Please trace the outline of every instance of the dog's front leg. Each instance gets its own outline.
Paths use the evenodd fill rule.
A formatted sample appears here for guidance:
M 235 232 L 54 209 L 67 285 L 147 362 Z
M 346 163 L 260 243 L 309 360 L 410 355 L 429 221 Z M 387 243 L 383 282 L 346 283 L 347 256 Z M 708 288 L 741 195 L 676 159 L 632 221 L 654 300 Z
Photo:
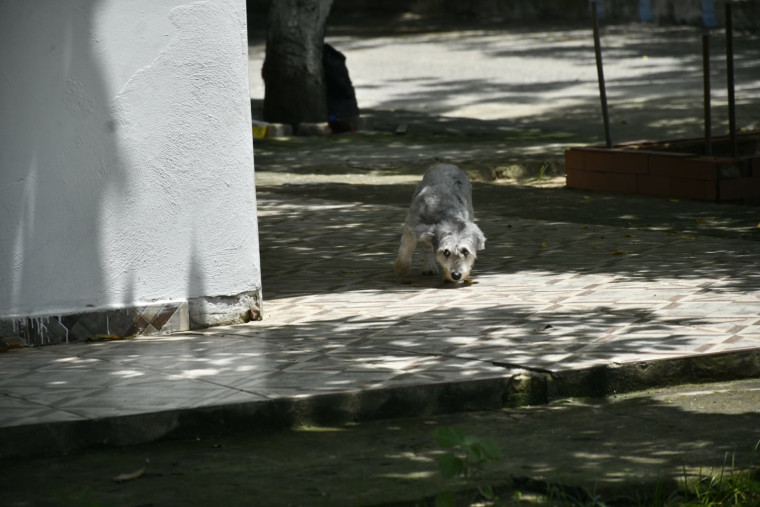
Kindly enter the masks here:
M 437 275 L 439 271 L 434 249 L 431 244 L 425 244 L 424 250 L 425 248 L 422 275 Z
M 405 227 L 403 231 L 397 257 L 394 263 L 394 271 L 397 276 L 402 276 L 407 273 L 411 265 L 411 258 L 417 243 L 417 239 L 413 232 Z

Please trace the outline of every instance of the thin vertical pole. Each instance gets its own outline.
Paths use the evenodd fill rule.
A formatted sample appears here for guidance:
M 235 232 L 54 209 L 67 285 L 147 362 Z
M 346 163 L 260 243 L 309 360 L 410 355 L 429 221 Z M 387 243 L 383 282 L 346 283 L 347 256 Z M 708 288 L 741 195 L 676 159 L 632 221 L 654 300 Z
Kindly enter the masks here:
M 703 33 L 702 38 L 703 75 L 704 112 L 704 123 L 705 155 L 709 156 L 712 155 L 712 148 L 711 141 L 712 137 L 711 130 L 711 97 L 710 74 L 710 60 L 709 37 L 708 33 Z
M 593 30 L 595 51 L 598 80 L 604 127 L 606 145 L 608 148 L 612 147 L 610 132 L 605 85 L 600 42 L 597 9 L 597 1 L 590 2 L 593 24 Z
M 733 49 L 733 33 L 732 10 L 732 1 L 727 1 L 725 7 L 725 26 L 726 48 L 727 74 L 728 107 L 729 119 L 729 131 L 731 156 L 735 158 L 737 154 L 736 133 L 736 117 L 734 87 L 734 72 Z

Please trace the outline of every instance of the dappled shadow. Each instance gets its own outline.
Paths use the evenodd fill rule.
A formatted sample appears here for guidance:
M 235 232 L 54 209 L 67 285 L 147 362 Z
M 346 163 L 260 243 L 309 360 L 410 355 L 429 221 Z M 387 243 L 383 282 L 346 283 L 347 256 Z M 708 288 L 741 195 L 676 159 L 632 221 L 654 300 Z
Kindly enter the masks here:
M 473 190 L 478 222 L 489 240 L 476 265 L 476 275 L 518 273 L 524 270 L 543 270 L 553 273 L 606 274 L 647 281 L 689 279 L 721 280 L 722 287 L 756 292 L 760 283 L 752 270 L 759 254 L 756 241 L 760 238 L 755 207 L 735 205 L 591 194 L 564 189 L 476 184 Z M 400 287 L 390 268 L 397 248 L 401 226 L 413 188 L 412 183 L 403 185 L 311 185 L 280 187 L 276 193 L 260 191 L 261 250 L 264 282 L 270 297 L 309 293 L 326 293 L 357 288 L 395 290 Z M 609 255 L 616 249 L 632 255 Z M 413 281 L 429 286 L 423 277 Z
M 436 160 L 483 167 L 498 175 L 498 168 L 515 164 L 530 165 L 536 173 L 545 161 L 561 175 L 564 150 L 570 146 L 602 143 L 603 135 L 590 26 L 487 27 L 475 28 L 450 27 L 402 37 L 359 31 L 337 35 L 329 41 L 345 53 L 362 112 L 370 127 L 363 133 L 314 139 L 256 140 L 256 167 L 262 184 L 270 184 L 266 174 L 294 172 L 337 175 L 350 184 L 365 176 L 414 174 Z M 613 142 L 702 136 L 703 132 L 701 57 L 699 31 L 688 27 L 658 27 L 634 24 L 605 26 L 602 33 Z M 760 53 L 757 34 L 737 33 L 735 40 L 737 127 L 749 130 L 760 127 Z M 722 33 L 712 33 L 713 133 L 718 134 L 727 131 L 724 47 Z M 261 43 L 253 43 L 252 69 L 260 67 L 256 54 L 263 54 Z M 253 72 L 252 92 L 255 103 L 264 95 Z M 409 128 L 405 136 L 392 135 L 400 124 Z
M 372 123 L 374 131 L 326 138 L 293 138 L 256 141 L 256 175 L 258 188 L 282 184 L 331 182 L 352 184 L 383 183 L 379 178 L 400 177 L 405 179 L 393 181 L 417 182 L 428 166 L 437 161 L 445 161 L 459 164 L 476 178 L 490 181 L 497 175 L 499 167 L 535 165 L 536 175 L 542 161 L 552 162 L 552 174 L 564 173 L 564 146 L 570 137 L 577 140 L 579 136 L 560 131 L 556 132 L 518 129 L 496 121 L 441 117 L 430 123 L 430 116 L 410 112 L 372 111 L 364 113 Z M 410 125 L 410 131 L 401 137 L 392 133 L 400 125 Z M 590 135 L 582 139 L 591 142 L 595 139 Z
M 748 409 L 742 413 L 706 413 L 653 397 L 643 397 L 607 404 L 537 408 L 523 410 L 428 418 L 429 424 L 411 421 L 367 423 L 326 434 L 287 434 L 276 437 L 281 447 L 288 439 L 294 439 L 304 451 L 303 467 L 297 467 L 293 472 L 306 480 L 310 463 L 316 462 L 320 450 L 349 448 L 362 450 L 358 457 L 350 460 L 350 471 L 341 469 L 341 479 L 361 478 L 375 487 L 367 488 L 372 492 L 379 491 L 378 482 L 398 496 L 414 499 L 454 487 L 462 487 L 464 483 L 443 481 L 437 471 L 437 461 L 441 451 L 432 440 L 432 428 L 445 425 L 455 426 L 466 435 L 494 438 L 504 454 L 502 462 L 486 464 L 481 480 L 488 484 L 526 491 L 528 477 L 536 488 L 546 482 L 570 488 L 579 488 L 588 495 L 599 494 L 604 501 L 616 500 L 627 506 L 656 494 L 658 485 L 667 496 L 685 476 L 692 479 L 729 472 L 732 461 L 738 469 L 755 465 L 753 449 L 758 437 L 753 425 L 758 415 Z M 327 481 L 319 488 L 340 498 L 353 492 L 337 481 Z M 711 398 L 703 393 L 693 398 L 708 404 Z M 581 505 L 585 498 L 570 497 Z
M 582 406 L 550 407 L 482 414 L 468 418 L 456 416 L 437 418 L 439 425 L 454 425 L 466 435 L 494 438 L 504 453 L 504 461 L 484 467 L 483 481 L 496 486 L 511 486 L 524 492 L 528 482 L 516 479 L 532 479 L 534 488 L 546 482 L 571 488 L 581 488 L 589 495 L 600 494 L 603 501 L 632 505 L 656 494 L 656 485 L 664 489 L 659 492 L 667 496 L 685 476 L 691 479 L 729 472 L 732 461 L 740 468 L 755 465 L 753 450 L 758 436 L 753 427 L 757 414 L 748 409 L 743 413 L 707 413 L 654 397 L 642 397 L 613 403 Z M 405 479 L 405 487 L 437 491 L 446 487 L 435 473 L 439 451 L 431 444 L 424 444 L 423 428 L 409 428 L 402 424 L 400 430 L 413 432 L 408 445 L 389 453 L 384 447 L 382 438 L 376 443 L 367 442 L 368 448 L 387 459 L 393 457 L 393 468 L 399 469 L 397 479 Z M 359 429 L 379 435 L 389 434 L 391 425 L 375 423 Z M 710 396 L 702 393 L 693 397 L 699 403 L 710 403 Z M 570 497 L 570 503 L 584 504 L 584 498 Z
M 682 396 L 657 394 L 616 401 L 451 415 L 307 428 L 263 434 L 261 426 L 249 426 L 234 433 L 217 424 L 215 438 L 194 438 L 182 441 L 123 448 L 102 448 L 67 454 L 66 459 L 46 456 L 9 462 L 2 472 L 8 481 L 3 494 L 11 502 L 30 499 L 29 484 L 37 485 L 32 497 L 40 499 L 68 494 L 81 498 L 81 484 L 87 485 L 88 497 L 106 503 L 138 503 L 148 500 L 156 504 L 187 503 L 233 503 L 241 497 L 266 498 L 269 505 L 375 505 L 417 500 L 464 486 L 463 482 L 443 480 L 438 471 L 437 461 L 442 452 L 433 438 L 434 428 L 453 425 L 466 435 L 494 438 L 505 457 L 485 467 L 481 480 L 498 488 L 503 498 L 511 497 L 511 487 L 526 493 L 527 482 L 512 479 L 532 479 L 534 487 L 548 482 L 599 495 L 608 504 L 638 505 L 659 491 L 665 497 L 685 475 L 693 479 L 758 464 L 751 454 L 757 439 L 757 413 L 735 406 L 712 410 L 716 399 L 711 393 L 731 386 L 703 386 L 700 393 L 684 391 Z M 145 477 L 117 489 L 107 479 L 145 464 L 145 456 L 151 456 Z M 747 385 L 745 407 L 757 407 L 757 395 Z
M 530 295 L 528 287 L 521 292 L 517 288 L 513 295 L 489 299 L 477 294 L 447 303 L 440 293 L 416 298 L 397 295 L 395 301 L 382 295 L 363 294 L 361 314 L 351 314 L 351 302 L 343 308 L 314 302 L 303 303 L 311 311 L 257 325 L 256 336 L 262 352 L 273 354 L 274 364 L 281 363 L 276 354 L 286 354 L 294 368 L 278 365 L 276 379 L 262 376 L 249 388 L 257 394 L 268 395 L 285 387 L 295 395 L 308 386 L 307 391 L 331 392 L 378 387 L 390 388 L 411 384 L 421 385 L 432 382 L 458 382 L 483 378 L 497 378 L 515 368 L 555 373 L 607 365 L 685 357 L 720 334 L 720 325 L 709 315 L 673 315 L 660 311 L 662 300 L 647 304 L 639 302 L 616 306 L 602 304 L 584 308 L 555 299 L 556 293 L 547 292 L 538 297 Z M 230 365 L 247 363 L 244 355 L 237 359 L 229 350 Z M 599 385 L 588 392 L 607 394 L 604 386 Z M 582 391 L 586 386 L 574 386 Z
M 209 330 L 202 333 L 47 349 L 32 357 L 32 351 L 17 355 L 16 371 L 23 371 L 32 359 L 38 371 L 45 371 L 45 391 L 33 392 L 12 377 L 2 385 L 6 394 L 57 410 L 100 418 L 162 410 L 219 407 L 232 425 L 254 420 L 271 425 L 372 419 L 478 409 L 492 409 L 519 402 L 509 387 L 510 377 L 525 369 L 557 375 L 557 383 L 575 382 L 573 394 L 604 396 L 636 387 L 632 379 L 607 385 L 599 375 L 590 375 L 596 367 L 686 356 L 718 334 L 719 325 L 702 342 L 700 329 L 713 326 L 708 314 L 673 319 L 640 302 L 622 307 L 602 305 L 581 312 L 552 298 L 548 291 L 539 297 L 506 286 L 502 298 L 463 294 L 451 304 L 442 304 L 441 293 L 416 295 L 359 291 L 342 306 L 305 298 L 267 322 Z M 646 382 L 650 386 L 673 382 L 675 369 Z M 564 373 L 587 372 L 588 380 L 563 380 Z M 678 382 L 705 380 L 698 372 L 688 371 Z M 708 380 L 734 374 L 713 366 Z M 547 392 L 530 393 L 539 402 L 547 402 Z M 261 412 L 259 402 L 282 400 Z M 250 403 L 250 411 L 237 412 L 235 404 Z M 169 430 L 157 424 L 158 434 Z M 195 418 L 217 417 L 212 413 Z M 86 382 L 97 377 L 96 385 Z
M 573 125 L 573 130 L 594 127 L 597 138 L 601 138 L 593 47 L 590 28 L 571 27 L 456 31 L 415 36 L 407 39 L 347 37 L 336 39 L 335 44 L 346 51 L 361 107 L 372 109 L 406 109 L 444 115 L 498 118 L 524 128 L 562 129 L 561 121 L 574 119 L 587 125 Z M 616 141 L 701 135 L 701 47 L 698 31 L 687 27 L 656 27 L 641 25 L 606 26 L 602 34 L 610 111 Z M 757 102 L 760 69 L 756 34 L 737 34 L 734 40 L 740 127 L 757 128 L 750 103 Z M 712 43 L 713 61 L 712 70 L 716 133 L 726 128 L 726 115 L 721 112 L 725 102 L 725 67 L 722 34 L 715 32 Z M 383 62 L 383 77 L 375 75 L 371 66 Z
M 679 356 L 751 346 L 738 335 L 756 313 L 760 280 L 754 268 L 758 261 L 757 234 L 753 208 L 647 199 L 611 199 L 569 191 L 507 186 L 475 185 L 476 207 L 480 224 L 488 239 L 486 250 L 479 254 L 472 285 L 453 285 L 413 273 L 399 280 L 391 270 L 410 187 L 344 186 L 311 186 L 270 193 L 260 198 L 264 287 L 272 314 L 260 324 L 262 336 L 281 337 L 285 341 L 313 338 L 343 342 L 366 337 L 368 346 L 421 354 L 439 354 L 522 367 L 545 368 L 555 364 L 573 368 L 617 360 L 629 361 Z M 287 204 L 289 197 L 301 192 L 297 204 Z
M 594 120 L 591 124 L 598 124 L 598 101 L 591 35 L 588 29 L 566 29 L 555 31 L 513 32 L 509 31 L 464 33 L 461 38 L 431 38 L 430 46 L 441 47 L 440 74 L 422 87 L 414 87 L 395 97 L 391 94 L 378 108 L 424 108 L 430 112 L 468 116 L 462 111 L 470 110 L 477 116 L 471 105 L 500 105 L 500 113 L 484 110 L 481 114 L 501 114 L 505 118 L 514 118 L 520 125 L 552 129 L 560 127 L 556 120 L 575 117 L 588 122 L 582 113 L 589 112 Z M 700 41 L 697 30 L 682 27 L 666 28 L 638 25 L 608 26 L 602 34 L 610 113 L 619 141 L 646 138 L 666 138 L 700 134 L 702 81 Z M 742 118 L 743 107 L 757 101 L 760 68 L 756 35 L 738 33 L 734 42 L 735 50 L 737 93 L 741 127 L 757 128 L 751 107 Z M 725 103 L 725 67 L 722 34 L 713 34 L 713 55 L 712 74 L 714 101 L 719 110 Z M 726 114 L 720 113 L 714 117 L 716 132 L 726 128 Z M 497 71 L 489 73 L 480 68 L 485 62 Z M 638 110 L 647 111 L 647 116 L 633 114 Z M 519 109 L 522 104 L 531 104 L 531 109 Z M 456 73 L 446 72 L 452 65 L 456 66 Z

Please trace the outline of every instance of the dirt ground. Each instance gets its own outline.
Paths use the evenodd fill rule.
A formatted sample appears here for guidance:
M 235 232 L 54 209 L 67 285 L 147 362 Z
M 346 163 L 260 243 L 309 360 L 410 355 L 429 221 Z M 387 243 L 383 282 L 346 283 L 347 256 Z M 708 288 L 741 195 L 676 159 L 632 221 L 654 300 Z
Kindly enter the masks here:
M 555 502 L 583 503 L 595 496 L 611 505 L 635 505 L 658 490 L 667 496 L 677 489 L 679 482 L 757 464 L 755 453 L 759 438 L 756 407 L 760 406 L 760 380 L 750 380 L 656 390 L 601 400 L 568 399 L 550 405 L 411 419 L 378 421 L 332 427 L 304 427 L 262 434 L 233 434 L 120 448 L 102 448 L 60 456 L 46 456 L 2 462 L 0 472 L 3 482 L 2 504 L 10 507 L 80 505 L 175 506 L 234 505 L 308 506 L 419 505 L 441 491 L 467 491 L 459 496 L 462 504 L 474 497 L 471 488 L 476 484 L 492 485 L 505 503 L 516 503 L 515 492 L 521 493 L 523 501 L 538 499 L 551 483 Z M 435 428 L 455 427 L 465 435 L 494 439 L 504 454 L 500 461 L 486 464 L 471 484 L 459 479 L 443 480 L 436 465 L 443 451 L 432 436 Z

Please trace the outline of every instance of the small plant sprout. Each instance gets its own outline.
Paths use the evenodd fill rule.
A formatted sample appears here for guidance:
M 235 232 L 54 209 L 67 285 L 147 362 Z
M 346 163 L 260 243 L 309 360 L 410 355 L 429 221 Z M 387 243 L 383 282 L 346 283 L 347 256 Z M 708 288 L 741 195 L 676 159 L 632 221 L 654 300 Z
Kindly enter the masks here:
M 541 182 L 545 174 L 545 173 L 549 166 L 548 163 L 544 162 L 541 166 L 539 172 L 539 174 L 537 180 L 539 182 Z
M 492 501 L 496 500 L 496 496 L 491 486 L 486 484 L 478 483 L 477 479 L 485 463 L 502 461 L 503 456 L 501 450 L 492 438 L 482 438 L 470 435 L 464 435 L 458 430 L 452 427 L 438 427 L 434 433 L 434 438 L 441 448 L 448 451 L 439 457 L 438 464 L 439 471 L 444 478 L 448 480 L 461 477 L 470 485 L 476 487 L 479 493 L 485 498 Z M 450 492 L 443 492 L 436 497 L 436 507 L 446 507 L 454 505 L 454 495 Z

